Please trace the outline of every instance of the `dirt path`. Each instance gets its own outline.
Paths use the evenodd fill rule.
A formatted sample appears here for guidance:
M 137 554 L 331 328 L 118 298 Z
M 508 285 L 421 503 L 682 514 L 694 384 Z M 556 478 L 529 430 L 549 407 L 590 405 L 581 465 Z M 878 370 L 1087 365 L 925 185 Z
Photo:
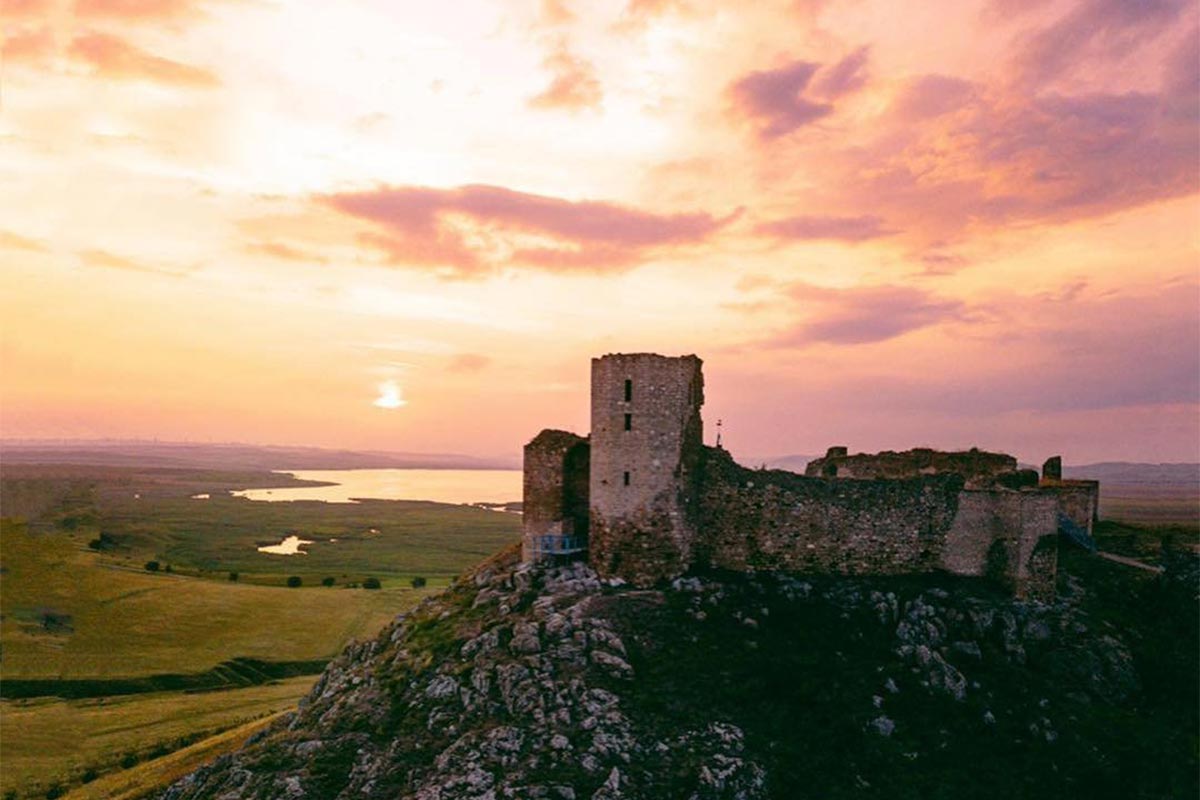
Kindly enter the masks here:
M 1157 573 L 1162 573 L 1164 568 L 1144 563 L 1135 559 L 1103 551 L 1097 551 L 1096 555 L 1111 561 L 1121 564 Z

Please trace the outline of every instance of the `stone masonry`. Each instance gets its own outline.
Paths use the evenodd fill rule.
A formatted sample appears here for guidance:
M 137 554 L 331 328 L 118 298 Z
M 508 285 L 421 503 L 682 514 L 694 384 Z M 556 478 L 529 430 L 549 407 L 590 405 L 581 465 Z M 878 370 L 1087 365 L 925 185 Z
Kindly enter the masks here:
M 1053 597 L 1057 558 L 1057 534 L 1064 514 L 1090 533 L 1099 485 L 1089 481 L 1063 481 L 1052 464 L 1043 477 L 1019 468 L 1013 456 L 976 450 L 948 453 L 926 449 L 852 455 L 839 446 L 809 466 L 805 476 L 781 470 L 751 470 L 735 463 L 726 450 L 703 446 L 701 360 L 693 355 L 675 358 L 646 354 L 609 354 L 592 361 L 591 439 L 562 431 L 544 431 L 525 447 L 524 559 L 530 561 L 572 552 L 584 535 L 590 564 L 603 576 L 648 586 L 695 569 L 883 574 L 945 572 L 992 578 L 1019 596 L 1045 600 Z
M 640 584 L 680 575 L 691 564 L 691 548 L 697 533 L 695 524 L 696 468 L 702 445 L 700 407 L 704 400 L 700 358 L 693 356 L 670 358 L 654 354 L 615 354 L 592 360 L 592 448 L 590 481 L 591 533 L 589 559 L 601 574 L 620 575 Z

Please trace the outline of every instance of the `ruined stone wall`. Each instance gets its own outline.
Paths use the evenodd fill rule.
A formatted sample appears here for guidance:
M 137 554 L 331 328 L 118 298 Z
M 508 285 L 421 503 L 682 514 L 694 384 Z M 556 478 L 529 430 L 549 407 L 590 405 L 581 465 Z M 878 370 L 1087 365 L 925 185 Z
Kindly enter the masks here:
M 737 465 L 725 451 L 706 447 L 701 494 L 701 521 L 696 545 L 697 565 L 735 570 L 775 570 L 831 572 L 853 574 L 890 574 L 935 571 L 941 564 L 946 535 L 954 519 L 963 482 L 959 476 L 925 476 L 900 480 L 838 480 L 803 476 L 780 470 L 751 470 Z
M 825 458 L 816 459 L 807 465 L 805 475 L 812 477 L 831 477 L 860 479 L 907 478 L 923 475 L 954 473 L 963 476 L 969 485 L 990 483 L 997 477 L 1017 470 L 1017 461 L 1013 456 L 974 449 L 960 452 L 946 452 L 923 448 L 900 452 L 888 451 L 871 454 L 862 453 L 849 455 L 844 447 L 829 448 Z
M 682 574 L 691 562 L 691 546 L 694 535 L 695 472 L 702 442 L 700 407 L 704 401 L 700 359 L 693 355 L 674 358 L 651 354 L 615 354 L 592 360 L 592 424 L 590 488 L 591 517 L 589 561 L 604 576 L 618 576 L 638 584 L 649 584 L 660 578 Z
M 1054 493 L 1058 500 L 1058 509 L 1091 536 L 1093 532 L 1093 524 L 1098 517 L 1099 489 L 1099 482 L 1088 480 L 1065 480 L 1043 479 L 1041 486 L 1044 490 Z
M 961 475 L 931 475 L 900 479 L 850 480 L 802 476 L 778 470 L 750 470 L 736 464 L 726 451 L 706 447 L 701 480 L 700 522 L 694 552 L 696 566 L 741 570 L 811 571 L 851 574 L 906 574 L 941 570 L 964 575 L 989 576 L 1008 586 L 1015 594 L 1040 599 L 1052 598 L 1056 570 L 1057 496 L 1037 489 L 965 489 Z
M 946 537 L 942 568 L 956 574 L 989 577 L 1006 585 L 1018 596 L 1044 600 L 1053 599 L 1057 565 L 1057 496 L 1040 490 L 968 489 L 960 494 L 957 514 Z
M 523 539 L 522 558 L 526 561 L 535 560 L 535 541 L 541 536 L 586 535 L 588 522 L 588 440 L 573 433 L 557 430 L 544 430 L 524 447 L 523 490 Z

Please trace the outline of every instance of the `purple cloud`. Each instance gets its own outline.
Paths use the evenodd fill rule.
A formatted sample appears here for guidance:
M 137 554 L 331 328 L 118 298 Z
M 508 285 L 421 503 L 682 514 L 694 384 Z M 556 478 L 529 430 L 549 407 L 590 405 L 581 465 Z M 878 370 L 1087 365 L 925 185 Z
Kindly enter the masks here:
M 867 82 L 866 67 L 869 56 L 869 47 L 863 46 L 852 52 L 836 63 L 821 70 L 813 82 L 813 89 L 815 93 L 827 99 L 832 100 L 860 89 Z
M 938 297 L 917 288 L 888 285 L 833 289 L 798 283 L 788 288 L 787 293 L 804 319 L 798 324 L 763 343 L 768 347 L 796 348 L 818 343 L 854 345 L 885 341 L 915 330 L 962 318 L 965 308 L 963 302 Z
M 907 120 L 917 120 L 933 118 L 962 109 L 975 96 L 977 89 L 971 82 L 954 77 L 936 74 L 928 74 L 910 80 L 904 88 L 892 102 L 891 110 L 897 117 Z
M 1183 0 L 1083 0 L 1053 23 L 1037 31 L 1024 42 L 1015 59 L 1018 76 L 1026 83 L 1040 85 L 1070 71 L 1085 62 L 1080 56 L 1090 50 L 1100 51 L 1109 61 L 1122 57 L 1167 30 L 1190 4 Z
M 735 110 L 755 123 L 761 138 L 768 139 L 778 138 L 832 113 L 833 105 L 807 99 L 802 95 L 820 66 L 813 62 L 795 61 L 778 69 L 752 72 L 740 78 L 730 85 L 728 92 Z

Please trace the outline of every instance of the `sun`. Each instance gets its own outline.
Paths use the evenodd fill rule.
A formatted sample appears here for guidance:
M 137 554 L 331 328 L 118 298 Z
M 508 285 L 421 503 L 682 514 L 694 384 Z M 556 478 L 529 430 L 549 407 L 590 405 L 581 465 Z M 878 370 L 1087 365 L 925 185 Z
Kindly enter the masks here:
M 380 383 L 377 387 L 380 395 L 373 401 L 373 405 L 380 408 L 391 409 L 399 408 L 407 405 L 407 401 L 403 399 L 401 389 L 397 382 L 393 380 L 388 380 Z

